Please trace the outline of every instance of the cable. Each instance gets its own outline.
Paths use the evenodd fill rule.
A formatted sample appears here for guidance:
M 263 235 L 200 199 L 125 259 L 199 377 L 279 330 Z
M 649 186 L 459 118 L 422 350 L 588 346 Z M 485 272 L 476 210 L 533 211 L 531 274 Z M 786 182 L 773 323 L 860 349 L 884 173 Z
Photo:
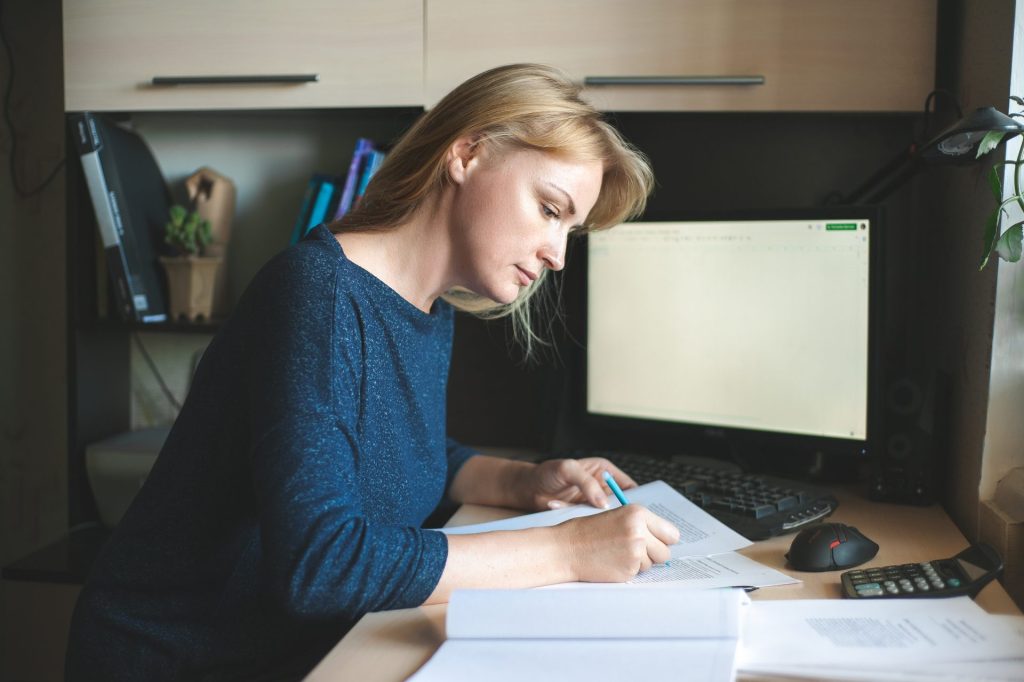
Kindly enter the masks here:
M 9 160 L 11 180 L 16 193 L 23 198 L 29 198 L 42 192 L 54 179 L 63 168 L 66 162 L 66 156 L 59 161 L 55 167 L 39 185 L 32 189 L 24 189 L 20 184 L 16 173 L 17 143 L 17 136 L 11 114 L 11 100 L 15 75 L 15 67 L 13 51 L 7 38 L 3 17 L 4 6 L 0 1 L 0 40 L 3 44 L 8 61 L 10 74 L 4 93 L 3 110 L 4 119 L 10 133 L 10 149 Z
M 182 406 L 169 389 L 148 352 L 142 342 L 141 338 L 137 332 L 132 332 L 132 336 L 139 350 L 166 397 L 173 407 L 180 413 Z

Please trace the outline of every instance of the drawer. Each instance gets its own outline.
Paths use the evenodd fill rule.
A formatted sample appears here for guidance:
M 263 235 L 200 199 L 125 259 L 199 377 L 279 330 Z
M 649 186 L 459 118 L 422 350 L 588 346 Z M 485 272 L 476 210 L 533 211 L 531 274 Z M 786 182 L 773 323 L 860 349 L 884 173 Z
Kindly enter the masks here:
M 422 104 L 423 8 L 422 0 L 294 0 L 238 0 L 154 2 L 150 0 L 64 0 L 65 111 L 93 110 L 138 111 L 142 110 L 312 108 L 329 107 L 417 106 Z M 153 78 L 242 76 L 267 82 L 153 85 Z M 287 82 L 283 77 L 317 76 L 314 82 Z

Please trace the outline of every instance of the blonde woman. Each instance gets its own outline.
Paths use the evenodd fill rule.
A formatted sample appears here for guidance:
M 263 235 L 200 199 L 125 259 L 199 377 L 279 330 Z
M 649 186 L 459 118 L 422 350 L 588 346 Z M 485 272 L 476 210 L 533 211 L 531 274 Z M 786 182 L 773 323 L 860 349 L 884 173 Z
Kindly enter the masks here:
M 303 676 L 364 613 L 446 601 L 454 588 L 523 587 L 570 581 L 623 581 L 668 556 L 679 535 L 673 525 L 636 505 L 547 528 L 449 537 L 419 526 L 443 498 L 537 511 L 579 501 L 602 506 L 609 492 L 598 476 L 607 468 L 625 488 L 636 484 L 609 462 L 597 458 L 526 463 L 481 456 L 445 437 L 445 398 L 454 308 L 490 316 L 512 314 L 529 349 L 529 300 L 547 271 L 562 269 L 568 235 L 612 226 L 642 211 L 653 178 L 646 162 L 578 94 L 578 88 L 556 70 L 537 65 L 515 65 L 484 72 L 458 87 L 415 124 L 394 147 L 355 211 L 336 223 L 321 226 L 261 269 L 205 353 L 186 402 L 146 484 L 98 559 L 76 607 L 67 662 L 67 679 L 284 679 Z

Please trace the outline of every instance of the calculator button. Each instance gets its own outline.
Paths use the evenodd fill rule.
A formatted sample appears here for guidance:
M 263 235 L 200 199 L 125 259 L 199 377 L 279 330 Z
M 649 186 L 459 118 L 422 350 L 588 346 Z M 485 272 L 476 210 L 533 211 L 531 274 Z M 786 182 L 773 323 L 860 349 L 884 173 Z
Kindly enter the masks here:
M 858 592 L 858 596 L 863 597 L 869 597 L 882 596 L 883 592 L 880 588 L 876 588 L 876 589 L 860 591 Z
M 898 594 L 899 592 L 899 588 L 897 588 L 894 584 L 892 585 L 887 585 L 885 588 L 886 591 L 891 594 Z

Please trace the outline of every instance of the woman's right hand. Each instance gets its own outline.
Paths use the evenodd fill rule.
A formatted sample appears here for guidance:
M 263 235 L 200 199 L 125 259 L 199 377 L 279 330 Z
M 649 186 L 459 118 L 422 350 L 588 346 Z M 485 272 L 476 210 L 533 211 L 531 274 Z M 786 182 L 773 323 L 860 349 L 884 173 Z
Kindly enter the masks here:
M 670 558 L 669 546 L 680 540 L 679 530 L 672 524 L 640 505 L 630 504 L 609 511 L 570 520 L 555 527 L 564 534 L 564 546 L 568 548 L 571 571 L 577 581 L 588 582 L 623 582 L 631 580 L 638 572 L 650 569 L 652 565 L 667 562 Z

